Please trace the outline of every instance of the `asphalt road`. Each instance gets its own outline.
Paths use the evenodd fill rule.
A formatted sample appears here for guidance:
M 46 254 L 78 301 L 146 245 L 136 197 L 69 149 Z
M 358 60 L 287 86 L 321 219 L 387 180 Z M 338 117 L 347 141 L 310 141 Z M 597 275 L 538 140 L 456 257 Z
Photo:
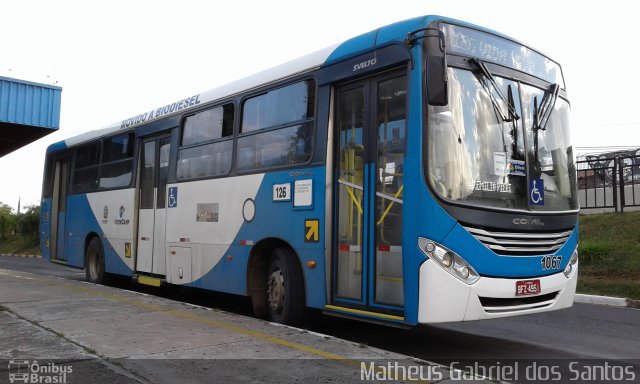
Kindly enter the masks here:
M 635 309 L 576 303 L 572 308 L 554 312 L 512 318 L 417 327 L 410 330 L 405 330 L 325 316 L 318 313 L 311 314 L 309 330 L 447 365 L 461 361 L 505 361 L 518 360 L 565 361 L 592 359 L 596 361 L 613 361 L 632 364 L 637 371 L 640 367 L 640 310 Z M 249 301 L 240 297 L 190 289 L 168 288 L 158 289 L 132 284 L 129 279 L 121 279 L 111 284 L 119 288 L 140 291 L 200 305 L 213 307 L 245 315 L 250 315 Z M 22 271 L 68 279 L 84 280 L 84 271 L 53 264 L 41 259 L 0 256 L 0 268 Z

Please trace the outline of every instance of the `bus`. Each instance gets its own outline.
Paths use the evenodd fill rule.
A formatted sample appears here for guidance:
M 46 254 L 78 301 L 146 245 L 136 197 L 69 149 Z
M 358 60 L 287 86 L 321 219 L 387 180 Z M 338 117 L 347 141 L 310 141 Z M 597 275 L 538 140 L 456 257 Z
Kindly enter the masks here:
M 41 211 L 41 254 L 53 262 L 85 269 L 88 282 L 100 283 L 112 275 L 125 275 L 144 285 L 172 284 L 250 297 L 254 315 L 285 324 L 300 324 L 308 311 L 404 327 L 430 323 L 463 321 L 538 313 L 572 306 L 577 280 L 578 203 L 575 162 L 569 127 L 570 106 L 560 65 L 544 54 L 505 35 L 469 23 L 438 16 L 423 16 L 388 25 L 255 75 L 144 112 L 107 127 L 51 144 L 46 151 Z

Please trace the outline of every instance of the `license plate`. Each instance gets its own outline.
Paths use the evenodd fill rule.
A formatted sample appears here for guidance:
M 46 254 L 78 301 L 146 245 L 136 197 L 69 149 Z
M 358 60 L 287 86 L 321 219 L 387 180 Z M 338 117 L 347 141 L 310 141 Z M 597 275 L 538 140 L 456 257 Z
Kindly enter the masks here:
M 520 296 L 533 295 L 539 294 L 541 292 L 541 288 L 540 279 L 534 280 L 525 280 L 516 282 L 516 296 Z

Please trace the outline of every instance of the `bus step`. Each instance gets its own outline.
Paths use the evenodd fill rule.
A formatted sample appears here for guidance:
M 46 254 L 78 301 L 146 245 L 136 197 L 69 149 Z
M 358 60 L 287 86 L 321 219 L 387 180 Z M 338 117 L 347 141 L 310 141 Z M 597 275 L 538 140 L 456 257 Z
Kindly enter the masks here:
M 162 284 L 166 283 L 166 280 L 142 275 L 137 275 L 133 278 L 140 284 L 147 285 L 156 287 L 160 287 Z
M 379 325 L 383 325 L 403 329 L 409 329 L 414 328 L 410 325 L 398 321 L 404 321 L 404 318 L 398 316 L 394 316 L 366 311 L 354 310 L 347 308 L 339 307 L 331 305 L 326 305 L 324 310 L 321 312 L 325 315 L 367 322 Z M 358 315 L 361 313 L 367 316 Z

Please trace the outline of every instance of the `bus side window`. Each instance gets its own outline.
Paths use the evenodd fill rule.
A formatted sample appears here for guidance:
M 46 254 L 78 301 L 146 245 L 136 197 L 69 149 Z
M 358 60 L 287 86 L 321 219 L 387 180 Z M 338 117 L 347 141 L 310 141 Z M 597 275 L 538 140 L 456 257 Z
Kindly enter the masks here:
M 245 171 L 303 163 L 309 161 L 312 155 L 313 123 L 315 84 L 314 80 L 306 80 L 272 90 L 266 93 L 247 99 L 243 104 L 242 115 L 241 136 L 238 140 L 237 166 L 239 171 Z
M 77 149 L 75 159 L 74 165 L 73 182 L 71 187 L 72 193 L 84 193 L 96 191 L 98 184 L 98 172 L 100 156 L 100 141 L 96 141 L 82 146 Z
M 230 103 L 203 111 L 187 117 L 184 122 L 182 130 L 181 147 L 179 151 L 177 167 L 177 176 L 179 180 L 194 178 L 225 175 L 230 171 L 231 159 L 234 109 L 234 105 Z
M 103 153 L 100 170 L 99 188 L 122 188 L 131 185 L 133 170 L 133 151 L 134 133 L 130 133 L 124 134 L 105 139 L 103 143 Z

